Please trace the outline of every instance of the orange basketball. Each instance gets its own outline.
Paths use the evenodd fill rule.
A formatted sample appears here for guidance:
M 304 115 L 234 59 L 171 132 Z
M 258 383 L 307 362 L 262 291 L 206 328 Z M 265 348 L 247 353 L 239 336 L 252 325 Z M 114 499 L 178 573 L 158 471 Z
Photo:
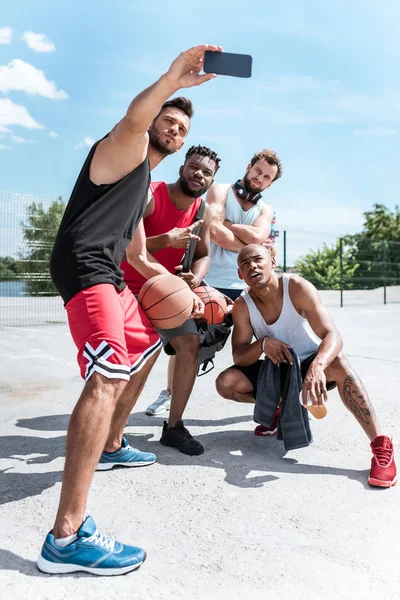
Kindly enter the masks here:
M 154 326 L 164 329 L 171 329 L 182 325 L 191 315 L 193 308 L 193 295 L 188 285 L 183 280 L 176 276 L 171 274 L 161 274 L 147 280 L 141 289 L 138 298 L 140 304 L 143 309 Z
M 193 290 L 203 302 L 205 306 L 203 317 L 210 324 L 221 324 L 224 320 L 227 310 L 227 304 L 224 296 L 219 291 L 212 287 L 204 285 Z

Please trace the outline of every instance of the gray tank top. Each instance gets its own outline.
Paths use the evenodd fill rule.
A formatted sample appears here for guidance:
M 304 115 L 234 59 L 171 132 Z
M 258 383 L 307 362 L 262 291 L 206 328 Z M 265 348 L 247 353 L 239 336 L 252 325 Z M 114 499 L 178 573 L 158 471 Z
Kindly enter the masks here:
M 205 279 L 209 285 L 219 288 L 236 289 L 244 289 L 246 285 L 238 276 L 238 272 L 237 261 L 238 253 L 221 247 L 211 241 L 210 248 L 211 263 Z M 247 211 L 243 210 L 230 186 L 229 185 L 225 210 L 226 219 L 235 224 L 252 225 L 259 216 L 262 208 L 262 200 L 259 201 Z
M 271 325 L 267 324 L 250 295 L 247 289 L 242 292 L 242 296 L 246 303 L 249 311 L 250 320 L 254 333 L 255 337 L 259 339 L 267 335 L 273 338 L 278 339 L 292 346 L 301 361 L 312 354 L 318 351 L 321 340 L 312 330 L 307 320 L 298 313 L 292 303 L 289 292 L 289 285 L 290 275 L 284 272 L 282 276 L 283 290 L 283 301 L 281 313 L 276 321 Z

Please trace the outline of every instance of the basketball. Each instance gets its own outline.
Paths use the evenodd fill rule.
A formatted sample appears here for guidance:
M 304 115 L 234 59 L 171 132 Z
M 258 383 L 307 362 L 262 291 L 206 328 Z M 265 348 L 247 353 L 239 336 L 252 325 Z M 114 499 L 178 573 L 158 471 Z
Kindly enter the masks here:
M 193 295 L 188 285 L 183 280 L 176 276 L 171 274 L 161 274 L 147 280 L 141 289 L 138 297 L 138 301 L 153 325 L 162 329 L 171 329 L 182 325 L 190 316 L 193 310 Z
M 219 291 L 212 287 L 204 285 L 193 290 L 203 302 L 205 306 L 203 317 L 210 324 L 221 324 L 224 320 L 225 316 L 227 313 L 227 303 L 224 296 Z

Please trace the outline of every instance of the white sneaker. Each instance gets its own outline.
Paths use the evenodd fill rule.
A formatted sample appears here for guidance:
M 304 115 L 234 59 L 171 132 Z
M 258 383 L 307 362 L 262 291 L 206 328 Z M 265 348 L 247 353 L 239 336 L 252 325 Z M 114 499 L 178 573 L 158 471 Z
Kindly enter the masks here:
M 162 390 L 158 398 L 152 404 L 148 406 L 146 410 L 146 414 L 151 415 L 155 415 L 160 414 L 169 410 L 171 403 L 171 396 L 169 391 L 165 389 L 166 390 Z

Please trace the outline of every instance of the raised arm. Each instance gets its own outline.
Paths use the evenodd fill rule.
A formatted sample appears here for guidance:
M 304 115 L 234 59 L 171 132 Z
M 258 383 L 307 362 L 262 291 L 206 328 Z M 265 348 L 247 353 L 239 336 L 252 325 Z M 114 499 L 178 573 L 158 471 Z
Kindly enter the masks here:
M 234 325 L 232 337 L 232 347 L 234 364 L 238 366 L 248 366 L 254 363 L 260 358 L 263 353 L 262 346 L 262 338 L 252 342 L 254 335 L 250 320 L 249 313 L 246 303 L 240 296 L 235 302 L 233 306 L 232 315 Z
M 214 184 L 209 190 L 207 194 L 206 200 L 210 207 L 211 211 L 211 216 L 210 239 L 219 246 L 228 250 L 239 252 L 245 245 L 229 228 L 224 225 L 225 217 L 225 209 L 228 186 L 220 184 Z
M 263 204 L 259 215 L 252 225 L 235 224 L 225 221 L 225 226 L 230 229 L 231 232 L 245 244 L 262 244 L 268 237 L 270 233 L 273 214 L 273 211 L 271 206 Z
M 180 89 L 199 85 L 213 78 L 215 74 L 199 74 L 203 67 L 204 55 L 205 50 L 221 51 L 220 46 L 200 45 L 183 52 L 174 60 L 167 72 L 163 75 L 152 85 L 140 93 L 131 103 L 126 114 L 105 139 L 101 141 L 96 150 L 91 163 L 90 174 L 91 181 L 97 185 L 114 183 L 126 175 L 142 163 L 146 156 L 148 143 L 148 130 L 152 122 L 158 114 L 164 102 L 174 93 Z

